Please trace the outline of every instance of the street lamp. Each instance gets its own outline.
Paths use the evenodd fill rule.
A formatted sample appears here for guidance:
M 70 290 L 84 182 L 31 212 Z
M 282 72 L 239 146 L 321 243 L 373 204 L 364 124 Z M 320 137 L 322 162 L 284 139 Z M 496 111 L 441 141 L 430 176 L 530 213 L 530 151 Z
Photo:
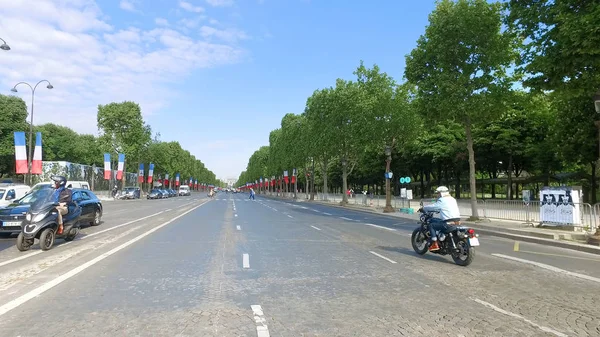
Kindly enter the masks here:
M 1 38 L 0 37 L 0 41 L 2 41 L 2 45 L 1 43 L 0 48 L 2 50 L 9 51 L 11 49 L 9 45 L 6 42 L 6 41 Z
M 391 158 L 392 151 L 391 146 L 387 145 L 385 146 L 386 164 L 386 205 L 383 211 L 385 213 L 391 213 L 395 211 L 391 204 L 391 185 L 390 174 L 391 176 L 390 167 L 391 162 L 392 156 Z
M 32 163 L 32 158 L 33 154 L 32 153 L 33 149 L 32 145 L 33 133 L 33 125 L 34 103 L 34 98 L 36 89 L 38 85 L 44 82 L 48 83 L 46 87 L 49 89 L 53 89 L 52 84 L 47 80 L 40 80 L 33 88 L 29 83 L 25 82 L 20 82 L 14 85 L 14 86 L 11 90 L 12 92 L 17 93 L 17 89 L 16 89 L 18 85 L 23 84 L 27 86 L 31 89 L 32 93 L 31 104 L 31 112 L 30 125 L 29 138 L 28 171 L 28 180 L 30 186 L 32 183 L 32 177 L 31 173 Z

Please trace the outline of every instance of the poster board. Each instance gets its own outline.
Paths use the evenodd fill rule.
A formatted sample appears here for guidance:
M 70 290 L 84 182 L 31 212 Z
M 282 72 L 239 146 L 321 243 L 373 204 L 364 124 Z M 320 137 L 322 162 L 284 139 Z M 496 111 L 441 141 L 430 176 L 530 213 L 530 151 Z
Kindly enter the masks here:
M 545 187 L 540 190 L 540 219 L 542 223 L 562 225 L 568 224 L 579 225 L 581 224 L 580 191 L 571 187 L 562 186 L 560 187 Z

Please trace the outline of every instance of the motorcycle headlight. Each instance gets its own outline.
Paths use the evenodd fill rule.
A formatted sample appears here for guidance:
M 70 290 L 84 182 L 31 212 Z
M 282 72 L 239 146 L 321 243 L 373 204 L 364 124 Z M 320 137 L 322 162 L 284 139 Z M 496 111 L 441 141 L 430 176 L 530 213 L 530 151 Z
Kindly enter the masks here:
M 32 215 L 31 217 L 31 213 L 27 213 L 26 215 L 26 219 L 27 221 L 31 221 Z
M 38 222 L 42 220 L 46 217 L 47 214 L 45 213 L 40 213 L 36 215 L 33 218 L 32 222 Z

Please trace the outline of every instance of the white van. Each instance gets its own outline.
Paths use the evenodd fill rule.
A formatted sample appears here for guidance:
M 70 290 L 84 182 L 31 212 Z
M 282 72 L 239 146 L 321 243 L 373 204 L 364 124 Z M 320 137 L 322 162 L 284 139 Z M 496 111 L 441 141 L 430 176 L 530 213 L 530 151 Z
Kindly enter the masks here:
M 21 198 L 27 194 L 31 189 L 28 185 L 4 184 L 0 184 L 0 208 L 5 207 L 15 201 Z
M 87 181 L 67 181 L 67 188 L 75 188 L 90 189 L 89 184 Z M 34 192 L 42 188 L 51 187 L 51 189 L 54 185 L 54 182 L 50 181 L 51 182 L 42 182 L 35 185 L 33 187 L 30 191 Z
M 181 185 L 179 189 L 179 195 L 182 196 L 189 196 L 191 195 L 190 188 L 188 185 Z

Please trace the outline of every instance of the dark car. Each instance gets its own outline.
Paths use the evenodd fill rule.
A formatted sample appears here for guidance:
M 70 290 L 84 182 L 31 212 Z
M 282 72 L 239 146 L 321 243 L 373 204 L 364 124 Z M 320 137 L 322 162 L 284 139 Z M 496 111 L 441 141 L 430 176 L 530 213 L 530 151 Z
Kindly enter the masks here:
M 158 189 L 152 189 L 147 195 L 147 199 L 159 199 L 163 198 L 163 193 Z
M 81 207 L 82 211 L 80 219 L 80 223 L 88 223 L 93 226 L 101 225 L 101 218 L 103 214 L 103 206 L 101 200 L 91 191 L 87 189 L 79 188 L 73 188 L 72 190 L 73 192 L 72 199 Z
M 38 200 L 42 200 L 49 194 L 54 192 L 54 188 L 41 188 L 8 205 L 4 208 L 0 209 L 0 233 L 9 234 L 15 233 L 18 234 L 21 230 L 21 224 L 31 204 Z M 73 193 L 72 198 L 82 208 L 82 212 L 80 220 L 83 223 L 89 223 L 93 225 L 98 225 L 100 224 L 103 211 L 103 207 L 101 202 L 94 193 L 86 189 L 75 188 L 71 189 Z

